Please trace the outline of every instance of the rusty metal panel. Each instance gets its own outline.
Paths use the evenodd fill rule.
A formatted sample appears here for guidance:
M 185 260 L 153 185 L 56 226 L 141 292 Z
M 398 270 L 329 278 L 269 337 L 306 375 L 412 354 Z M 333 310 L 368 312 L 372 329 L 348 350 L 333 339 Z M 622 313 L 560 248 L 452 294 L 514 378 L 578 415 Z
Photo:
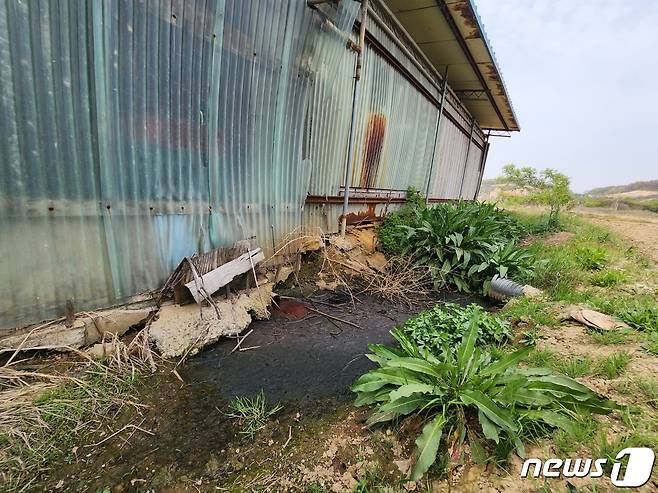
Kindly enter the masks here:
M 354 53 L 345 48 L 358 10 L 358 2 L 325 3 L 312 11 L 303 0 L 182 0 L 29 2 L 10 0 L 0 3 L 0 284 L 0 328 L 62 315 L 66 300 L 73 300 L 78 311 L 123 302 L 137 293 L 157 288 L 182 257 L 251 237 L 269 253 L 291 232 L 303 228 L 336 231 L 341 204 L 305 204 L 306 194 L 338 197 L 343 185 L 353 86 Z M 440 94 L 375 24 L 370 32 L 389 53 L 386 57 L 369 45 L 364 54 L 362 96 L 358 108 L 352 186 L 365 188 L 365 194 L 425 187 L 434 154 L 434 197 L 453 198 L 459 195 L 469 122 L 467 112 L 452 98 L 447 106 L 462 129 L 445 119 L 437 151 L 433 152 Z M 397 205 L 365 201 L 349 206 L 348 217 L 354 222 L 379 216 Z M 415 84 L 390 63 L 392 57 L 417 80 Z M 462 191 L 470 193 L 472 178 L 470 163 Z M 473 139 L 484 141 L 478 128 Z M 475 163 L 478 153 L 473 152 L 468 161 Z
M 73 299 L 76 309 L 89 309 L 124 301 L 136 293 L 157 288 L 182 257 L 253 236 L 267 251 L 299 225 L 310 178 L 312 160 L 305 153 L 305 123 L 314 91 L 313 80 L 323 76 L 331 86 L 332 66 L 353 55 L 345 49 L 345 37 L 351 32 L 358 6 L 355 2 L 328 3 L 315 12 L 302 1 L 184 0 L 28 2 L 11 0 L 0 2 L 0 279 L 0 328 L 62 315 L 66 300 Z
M 354 170 L 351 183 L 352 187 L 384 189 L 405 189 L 411 185 L 422 191 L 426 183 L 431 157 L 438 109 L 407 80 L 374 50 L 367 46 L 364 55 L 362 88 L 355 134 Z

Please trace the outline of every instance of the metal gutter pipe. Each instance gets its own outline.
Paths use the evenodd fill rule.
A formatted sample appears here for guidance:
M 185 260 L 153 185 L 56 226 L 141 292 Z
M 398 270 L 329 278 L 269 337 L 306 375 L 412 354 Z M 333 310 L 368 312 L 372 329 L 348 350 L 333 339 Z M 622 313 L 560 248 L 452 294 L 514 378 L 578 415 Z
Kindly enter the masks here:
M 351 177 L 353 170 L 353 160 L 352 156 L 354 149 L 354 137 L 356 125 L 357 111 L 357 105 L 360 98 L 360 85 L 362 62 L 362 58 L 365 47 L 366 24 L 369 0 L 362 0 L 360 10 L 361 17 L 360 21 L 359 40 L 356 62 L 354 80 L 354 88 L 352 106 L 352 111 L 348 145 L 344 189 L 344 196 L 341 220 L 341 236 L 345 236 L 346 231 L 348 207 L 349 203 L 349 192 L 351 181 Z
M 448 68 L 446 68 L 446 72 L 443 78 L 443 86 L 437 121 L 430 165 L 425 193 L 425 199 L 427 204 L 429 204 L 429 191 L 432 180 L 432 175 L 433 167 L 437 146 L 439 143 L 439 139 L 441 124 L 443 117 L 444 104 L 446 97 L 446 92 L 448 85 Z
M 465 160 L 464 169 L 461 182 L 459 194 L 459 199 L 462 199 L 462 194 L 466 171 L 468 166 L 468 160 L 469 160 L 472 143 L 474 126 L 475 126 L 475 119 L 471 123 L 468 146 Z

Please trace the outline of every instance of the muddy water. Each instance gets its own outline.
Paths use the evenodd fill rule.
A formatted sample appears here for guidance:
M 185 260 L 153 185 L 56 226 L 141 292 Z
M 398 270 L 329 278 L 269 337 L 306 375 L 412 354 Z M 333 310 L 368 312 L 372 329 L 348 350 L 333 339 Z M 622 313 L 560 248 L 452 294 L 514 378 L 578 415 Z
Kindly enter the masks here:
M 184 380 L 192 385 L 203 385 L 215 389 L 219 396 L 229 398 L 238 395 L 254 395 L 262 389 L 269 401 L 306 401 L 331 397 L 340 400 L 351 398 L 349 385 L 373 365 L 364 355 L 369 343 L 392 343 L 391 329 L 423 308 L 389 304 L 373 297 L 360 295 L 357 302 L 352 303 L 349 297 L 326 293 L 315 299 L 324 304 L 308 300 L 297 302 L 287 299 L 281 300 L 279 309 L 274 308 L 272 319 L 251 324 L 254 331 L 242 344 L 241 348 L 249 350 L 230 353 L 235 346 L 235 340 L 223 341 L 189 361 L 181 373 Z M 462 302 L 472 301 L 463 296 L 450 294 L 451 301 Z M 310 307 L 336 318 L 331 319 L 305 308 Z M 335 319 L 348 320 L 361 328 L 345 324 Z
M 58 482 L 62 491 L 91 491 L 110 486 L 112 491 L 205 491 L 208 485 L 229 480 L 233 472 L 243 467 L 236 452 L 243 442 L 234 423 L 223 414 L 230 399 L 237 395 L 250 396 L 263 390 L 268 402 L 280 402 L 285 406 L 265 441 L 288 433 L 288 425 L 302 415 L 304 419 L 320 419 L 351 399 L 350 384 L 373 364 L 363 356 L 369 343 L 388 343 L 393 340 L 388 331 L 425 307 L 396 305 L 363 295 L 353 304 L 346 298 L 330 293 L 320 293 L 311 301 L 282 300 L 270 320 L 253 322 L 249 328 L 254 331 L 242 344 L 243 351 L 232 352 L 236 340 L 223 340 L 187 361 L 178 371 L 185 383 L 183 384 L 168 371 L 147 379 L 143 399 L 150 406 L 141 417 L 131 417 L 129 421 L 154 434 L 137 431 L 127 443 L 120 436 L 98 447 L 77 450 L 70 464 L 63 464 L 54 475 L 38 486 L 36 491 L 51 490 Z M 475 300 L 471 297 L 447 293 L 432 301 L 449 301 L 465 304 Z M 351 321 L 360 329 L 318 314 L 308 308 L 315 309 L 337 318 Z

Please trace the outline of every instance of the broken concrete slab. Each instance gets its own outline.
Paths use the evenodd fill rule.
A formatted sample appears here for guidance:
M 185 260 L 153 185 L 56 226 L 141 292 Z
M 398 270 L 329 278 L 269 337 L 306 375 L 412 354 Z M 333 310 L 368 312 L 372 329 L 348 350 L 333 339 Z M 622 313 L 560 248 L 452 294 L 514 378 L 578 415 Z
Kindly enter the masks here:
M 100 312 L 92 312 L 85 314 L 79 314 L 71 327 L 67 327 L 64 322 L 50 325 L 30 332 L 29 328 L 21 333 L 15 333 L 0 340 L 0 349 L 10 350 L 20 348 L 25 351 L 34 348 L 50 348 L 58 350 L 76 349 L 101 341 L 105 334 L 122 335 L 131 327 L 145 321 L 152 311 L 148 309 L 113 309 Z
M 354 248 L 354 244 L 348 239 L 339 235 L 332 235 L 329 239 L 329 243 L 333 246 L 342 251 L 349 251 Z
M 530 285 L 524 285 L 523 288 L 523 296 L 529 298 L 537 298 L 542 296 L 543 294 L 543 290 L 534 287 Z
M 368 266 L 376 271 L 381 273 L 385 272 L 388 265 L 388 261 L 383 253 L 379 252 L 374 252 L 365 258 Z
M 273 283 L 268 283 L 257 288 L 242 291 L 234 295 L 229 299 L 214 298 L 215 305 L 219 311 L 219 319 L 214 306 L 184 305 L 166 305 L 161 307 L 158 318 L 151 325 L 149 331 L 149 338 L 155 345 L 159 353 L 166 358 L 180 357 L 185 354 L 191 355 L 196 353 L 203 347 L 215 342 L 224 336 L 235 336 L 244 330 L 252 321 L 252 314 L 257 319 L 267 319 L 270 315 L 268 308 L 271 302 L 273 294 Z
M 376 251 L 378 240 L 376 229 L 372 226 L 368 227 L 351 229 L 347 236 L 351 242 L 355 243 L 368 253 Z
M 571 319 L 596 330 L 606 331 L 624 328 L 629 328 L 629 326 L 617 318 L 607 315 L 597 311 L 575 305 L 571 305 L 566 307 L 560 317 L 561 320 Z

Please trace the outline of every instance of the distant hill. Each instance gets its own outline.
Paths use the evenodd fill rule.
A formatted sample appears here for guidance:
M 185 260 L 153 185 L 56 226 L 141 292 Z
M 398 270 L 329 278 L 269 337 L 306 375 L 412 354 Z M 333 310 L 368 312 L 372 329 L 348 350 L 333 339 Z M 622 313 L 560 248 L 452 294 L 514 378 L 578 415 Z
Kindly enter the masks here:
M 483 179 L 481 183 L 479 196 L 488 196 L 496 189 L 500 188 L 504 181 L 501 176 L 496 178 L 488 179 Z
M 585 193 L 584 195 L 595 196 L 606 196 L 618 194 L 624 194 L 631 195 L 631 192 L 644 192 L 643 195 L 649 195 L 658 194 L 658 180 L 653 180 L 649 181 L 640 181 L 625 185 L 612 186 L 595 188 Z

